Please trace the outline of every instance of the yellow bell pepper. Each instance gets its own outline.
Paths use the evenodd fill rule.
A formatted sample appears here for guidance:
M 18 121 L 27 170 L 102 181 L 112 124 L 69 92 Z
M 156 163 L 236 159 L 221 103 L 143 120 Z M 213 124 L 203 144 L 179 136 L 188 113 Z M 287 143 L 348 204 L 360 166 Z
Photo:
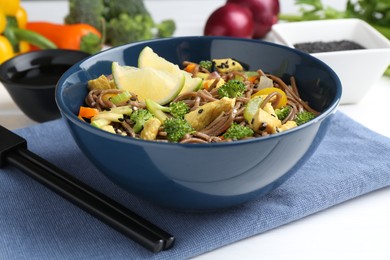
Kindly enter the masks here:
M 0 9 L 0 64 L 5 61 L 14 56 L 13 46 L 12 45 L 9 40 L 5 36 L 1 35 L 4 31 L 6 27 L 7 22 L 6 20 L 6 16 L 3 11 L 4 10 Z
M 251 96 L 251 98 L 258 96 L 264 95 L 268 95 L 274 92 L 278 92 L 279 93 L 281 97 L 278 103 L 275 108 L 279 108 L 287 105 L 287 97 L 286 93 L 282 90 L 278 88 L 272 87 L 268 87 L 270 88 L 265 88 L 260 90 Z
M 24 53 L 30 51 L 31 47 L 30 49 L 30 44 L 28 42 L 24 41 L 20 41 L 19 44 L 19 52 L 16 54 Z
M 0 33 L 1 35 L 4 31 L 6 27 L 7 23 L 6 17 L 3 11 L 0 8 Z
M 26 52 L 30 50 L 30 43 L 43 49 L 48 49 L 57 48 L 57 46 L 51 41 L 45 37 L 33 31 L 25 29 L 28 21 L 27 11 L 20 5 L 20 0 L 0 0 L 0 34 L 1 38 L 0 49 L 0 64 L 10 58 L 18 54 Z
M 19 6 L 19 7 L 15 15 L 14 15 L 17 21 L 19 29 L 20 28 L 25 29 L 28 21 L 28 16 L 26 10 L 21 6 Z
M 7 38 L 1 35 L 0 36 L 0 64 L 9 59 L 12 58 L 15 54 L 13 50 L 13 47 Z
M 25 29 L 28 21 L 28 15 L 25 9 L 21 6 L 20 5 L 15 15 L 16 20 L 19 28 Z M 30 49 L 30 45 L 28 42 L 24 41 L 20 41 L 19 44 L 19 53 L 24 53 L 29 51 Z
M 0 9 L 6 14 L 4 15 L 14 16 L 16 16 L 15 15 L 17 11 L 20 6 L 20 0 L 0 0 Z

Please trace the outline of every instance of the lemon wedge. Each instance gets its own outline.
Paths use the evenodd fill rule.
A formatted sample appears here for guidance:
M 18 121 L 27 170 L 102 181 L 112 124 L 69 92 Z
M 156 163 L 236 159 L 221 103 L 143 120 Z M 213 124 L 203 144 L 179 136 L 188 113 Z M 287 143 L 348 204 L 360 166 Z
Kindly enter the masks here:
M 162 105 L 167 104 L 177 96 L 183 88 L 185 79 L 183 74 L 174 74 L 170 73 L 150 67 L 140 68 L 128 66 L 122 66 L 117 62 L 112 62 L 112 73 L 113 79 L 118 89 L 126 90 L 137 95 L 138 99 L 141 101 L 145 101 L 145 99 L 150 99 Z
M 138 67 L 142 69 L 143 68 L 153 68 L 159 70 L 161 70 L 174 75 L 178 75 L 183 74 L 185 78 L 184 86 L 179 94 L 198 90 L 201 87 L 203 79 L 196 77 L 192 78 L 192 74 L 180 69 L 179 66 L 168 61 L 154 52 L 151 48 L 147 46 L 143 49 L 139 55 L 138 63 Z

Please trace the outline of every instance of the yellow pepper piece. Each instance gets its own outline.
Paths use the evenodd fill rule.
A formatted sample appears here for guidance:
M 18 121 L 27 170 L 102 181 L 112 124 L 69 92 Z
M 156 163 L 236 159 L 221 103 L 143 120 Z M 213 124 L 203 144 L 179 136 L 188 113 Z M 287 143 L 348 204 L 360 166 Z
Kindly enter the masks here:
M 6 16 L 2 10 L 0 8 L 0 34 L 3 33 L 6 27 L 7 23 Z
M 24 53 L 29 51 L 30 49 L 30 44 L 28 42 L 24 41 L 20 41 L 19 44 L 19 53 Z
M 11 44 L 7 38 L 1 35 L 0 36 L 0 64 L 9 59 L 13 57 L 14 55 L 14 53 L 13 48 Z
M 4 15 L 14 16 L 16 16 L 15 15 L 17 11 L 20 6 L 20 0 L 0 0 L 0 9 L 6 14 Z
M 25 9 L 21 6 L 19 6 L 15 15 L 16 21 L 17 19 L 18 27 L 24 29 L 25 29 L 28 21 L 28 15 Z
M 279 108 L 287 105 L 287 97 L 286 93 L 282 90 L 278 88 L 272 87 L 268 88 L 265 88 L 260 90 L 251 96 L 251 98 L 258 96 L 267 95 L 268 95 L 274 92 L 277 92 L 281 94 L 281 97 L 278 103 L 275 107 L 275 108 Z

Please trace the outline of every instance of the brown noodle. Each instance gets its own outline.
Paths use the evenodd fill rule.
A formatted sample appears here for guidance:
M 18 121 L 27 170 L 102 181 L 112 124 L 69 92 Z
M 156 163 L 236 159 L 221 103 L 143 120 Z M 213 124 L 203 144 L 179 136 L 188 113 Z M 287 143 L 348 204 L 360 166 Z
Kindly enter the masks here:
M 190 108 L 190 112 L 203 105 L 220 99 L 216 86 L 221 78 L 226 81 L 236 78 L 238 74 L 242 78 L 246 86 L 246 90 L 243 96 L 236 98 L 236 103 L 234 108 L 227 112 L 221 113 L 216 119 L 203 129 L 190 134 L 186 134 L 180 141 L 180 143 L 199 143 L 220 142 L 233 141 L 220 137 L 234 122 L 243 125 L 248 125 L 244 117 L 245 106 L 249 101 L 251 96 L 258 91 L 257 87 L 257 83 L 261 76 L 265 76 L 271 79 L 274 83 L 274 87 L 279 88 L 285 92 L 287 96 L 287 104 L 291 107 L 289 115 L 282 121 L 282 124 L 295 118 L 296 114 L 305 110 L 318 115 L 318 112 L 309 106 L 306 102 L 302 100 L 298 91 L 298 87 L 294 77 L 290 77 L 290 85 L 286 84 L 282 79 L 274 75 L 265 73 L 261 70 L 258 70 L 257 82 L 251 82 L 245 74 L 241 72 L 219 73 L 210 73 L 209 78 L 216 80 L 206 89 L 202 89 L 198 91 L 185 93 L 175 98 L 173 102 L 184 101 Z M 144 102 L 139 101 L 135 95 L 125 104 L 120 104 L 114 105 L 107 96 L 120 93 L 123 90 L 115 89 L 110 89 L 106 90 L 91 90 L 84 100 L 89 107 L 97 108 L 99 110 L 108 110 L 116 106 L 123 105 L 129 105 L 133 110 L 147 107 Z M 127 119 L 120 123 L 113 123 L 117 133 L 135 138 L 140 138 L 140 135 L 135 133 L 132 128 L 130 120 Z M 282 95 L 277 92 L 271 92 L 263 101 L 261 107 L 264 107 L 267 102 L 271 102 L 274 107 L 279 101 Z M 167 142 L 167 135 L 162 126 L 160 128 L 156 141 Z M 252 138 L 268 135 L 267 132 L 258 130 Z M 197 66 L 194 70 L 195 72 L 204 70 Z

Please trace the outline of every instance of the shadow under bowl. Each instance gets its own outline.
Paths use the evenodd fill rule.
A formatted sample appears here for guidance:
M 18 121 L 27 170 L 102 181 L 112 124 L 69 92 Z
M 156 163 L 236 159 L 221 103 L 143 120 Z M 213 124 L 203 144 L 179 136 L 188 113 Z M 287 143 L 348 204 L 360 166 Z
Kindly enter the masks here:
M 81 60 L 91 55 L 82 51 L 59 49 L 53 49 L 51 50 L 42 50 L 30 52 L 16 56 L 0 65 L 0 80 L 10 95 L 13 100 L 22 111 L 26 115 L 31 119 L 38 122 L 42 122 L 52 120 L 60 117 L 60 113 L 55 101 L 55 88 L 57 82 L 63 73 L 73 65 Z
M 336 74 L 323 62 L 309 55 L 284 46 L 262 41 L 224 37 L 211 37 L 196 36 L 154 40 L 116 47 L 95 55 L 74 66 L 63 75 L 57 85 L 56 100 L 67 126 L 80 149 L 103 174 L 128 192 L 161 206 L 188 211 L 214 210 L 234 206 L 245 202 L 267 193 L 279 186 L 301 167 L 317 148 L 326 132 L 331 117 L 336 111 L 341 95 L 341 84 Z M 284 132 L 264 137 L 225 143 L 190 144 L 166 143 L 141 140 L 113 134 L 98 129 L 78 119 L 77 114 L 87 95 L 87 81 L 103 74 L 111 74 L 112 61 L 131 66 L 137 66 L 139 53 L 146 46 L 151 47 L 157 54 L 174 63 L 180 65 L 185 61 L 197 62 L 217 58 L 233 58 L 245 64 L 252 70 L 261 69 L 287 80 L 294 75 L 302 97 L 315 109 L 322 112 L 318 117 L 305 124 Z

